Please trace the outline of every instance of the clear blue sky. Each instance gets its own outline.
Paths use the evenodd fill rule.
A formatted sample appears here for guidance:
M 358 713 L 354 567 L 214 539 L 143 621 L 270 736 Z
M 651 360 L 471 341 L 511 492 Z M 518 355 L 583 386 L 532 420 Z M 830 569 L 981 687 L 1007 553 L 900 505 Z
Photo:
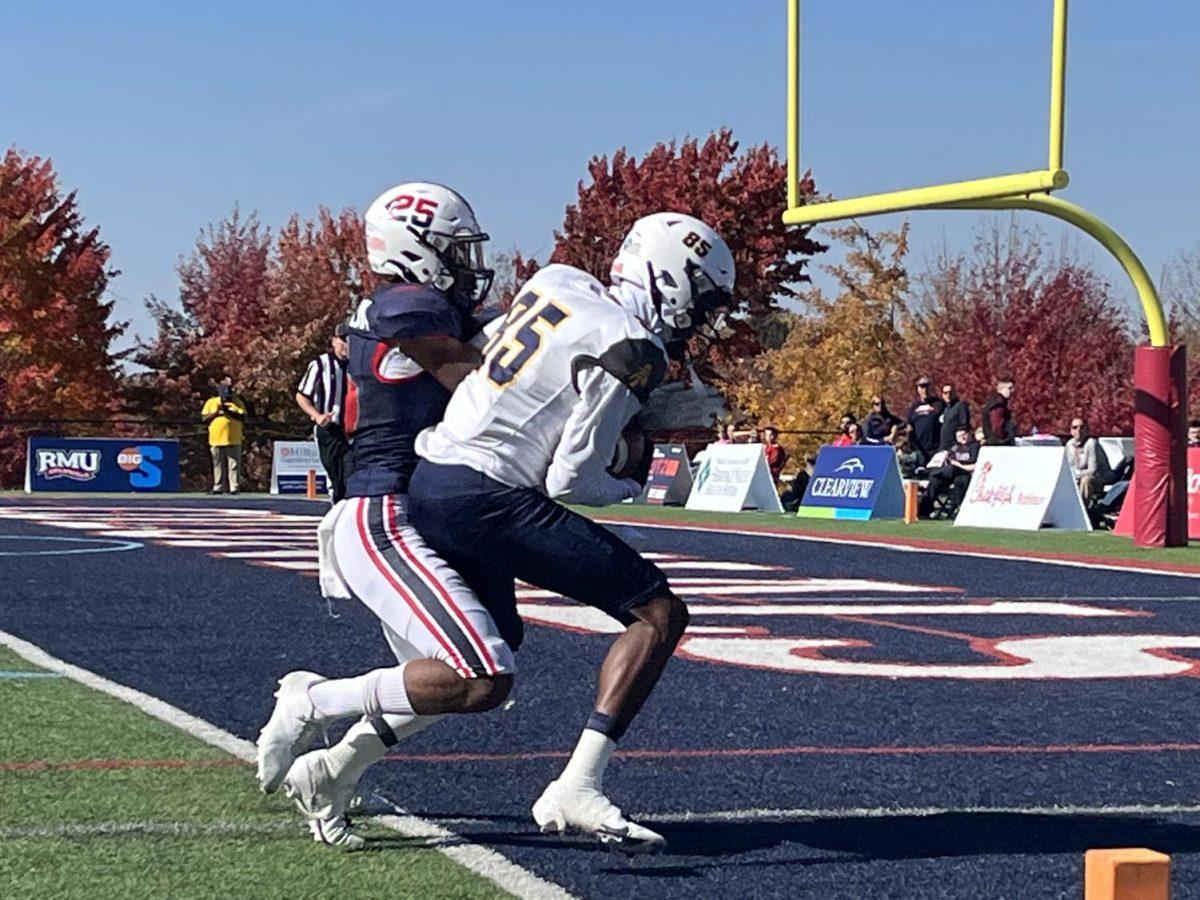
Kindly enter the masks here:
M 456 186 L 471 200 L 498 247 L 544 254 L 589 156 L 625 145 L 639 154 L 660 139 L 704 134 L 727 123 L 744 142 L 784 143 L 785 3 L 781 0 L 663 0 L 339 3 L 70 3 L 8 5 L 0 15 L 0 143 L 54 158 L 66 187 L 78 189 L 82 210 L 113 246 L 117 315 L 145 331 L 144 296 L 176 297 L 175 261 L 191 249 L 199 229 L 239 204 L 275 227 L 294 211 L 310 216 L 319 206 L 364 208 L 376 193 L 402 179 L 430 179 Z M 1051 0 L 909 0 L 809 0 L 805 4 L 804 153 L 821 190 L 843 195 L 1044 167 Z M 1155 277 L 1169 256 L 1200 241 L 1200 4 L 1190 0 L 1134 4 L 1112 0 L 1075 0 L 1071 14 L 1066 163 L 1074 182 L 1064 195 L 1104 217 L 1128 239 Z M 913 213 L 915 266 L 940 246 L 965 247 L 978 217 L 973 213 Z M 1115 264 L 1081 236 L 1076 243 L 1126 296 L 1132 295 Z M 1061 228 L 1046 220 L 1046 234 L 1057 238 Z

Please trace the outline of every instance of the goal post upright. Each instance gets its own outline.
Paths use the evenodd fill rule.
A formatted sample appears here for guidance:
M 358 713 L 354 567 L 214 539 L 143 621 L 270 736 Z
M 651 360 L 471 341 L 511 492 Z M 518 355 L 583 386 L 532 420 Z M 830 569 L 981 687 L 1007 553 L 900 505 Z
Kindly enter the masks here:
M 1154 283 L 1130 246 L 1109 225 L 1082 207 L 1050 195 L 1070 183 L 1064 164 L 1068 0 L 1053 0 L 1048 153 L 1047 169 L 811 203 L 801 195 L 800 92 L 801 0 L 788 0 L 787 167 L 787 208 L 781 217 L 786 225 L 810 226 L 817 223 L 924 209 L 1026 210 L 1051 215 L 1088 233 L 1118 261 L 1136 289 L 1145 317 L 1150 347 L 1139 347 L 1135 372 L 1135 454 L 1139 460 L 1139 475 L 1133 494 L 1136 515 L 1135 543 L 1147 546 L 1171 546 L 1186 542 L 1186 496 L 1179 486 L 1186 484 L 1186 466 L 1172 447 L 1177 438 L 1182 447 L 1187 416 L 1186 385 L 1182 380 L 1181 348 L 1171 348 L 1165 315 Z

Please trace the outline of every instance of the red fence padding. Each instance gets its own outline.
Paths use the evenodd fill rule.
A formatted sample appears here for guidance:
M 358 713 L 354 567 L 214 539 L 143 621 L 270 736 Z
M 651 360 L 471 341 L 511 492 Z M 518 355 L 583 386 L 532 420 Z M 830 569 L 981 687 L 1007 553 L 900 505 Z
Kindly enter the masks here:
M 1134 437 L 1137 477 L 1132 486 L 1132 500 L 1135 506 L 1134 545 L 1153 547 L 1187 546 L 1186 445 L 1186 359 L 1184 346 L 1160 347 L 1139 346 L 1136 350 L 1134 375 L 1135 397 Z

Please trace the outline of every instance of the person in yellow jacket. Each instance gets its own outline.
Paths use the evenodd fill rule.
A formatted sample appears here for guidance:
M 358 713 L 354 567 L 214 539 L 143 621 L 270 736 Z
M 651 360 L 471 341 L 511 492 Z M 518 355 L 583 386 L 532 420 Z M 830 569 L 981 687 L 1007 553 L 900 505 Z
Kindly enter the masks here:
M 213 494 L 230 493 L 239 494 L 239 480 L 243 434 L 243 424 L 246 414 L 244 405 L 234 397 L 231 378 L 226 376 L 218 386 L 217 395 L 209 398 L 202 408 L 202 420 L 208 427 L 209 442 L 213 465 Z

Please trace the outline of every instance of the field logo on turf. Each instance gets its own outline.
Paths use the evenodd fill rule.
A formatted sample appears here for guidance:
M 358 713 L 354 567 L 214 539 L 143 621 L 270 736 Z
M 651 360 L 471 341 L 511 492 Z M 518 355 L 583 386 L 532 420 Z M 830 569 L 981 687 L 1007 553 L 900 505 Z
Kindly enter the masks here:
M 67 450 L 46 448 L 37 450 L 37 476 L 47 479 L 67 478 L 76 481 L 89 481 L 94 479 L 99 472 L 101 455 L 100 450 Z

